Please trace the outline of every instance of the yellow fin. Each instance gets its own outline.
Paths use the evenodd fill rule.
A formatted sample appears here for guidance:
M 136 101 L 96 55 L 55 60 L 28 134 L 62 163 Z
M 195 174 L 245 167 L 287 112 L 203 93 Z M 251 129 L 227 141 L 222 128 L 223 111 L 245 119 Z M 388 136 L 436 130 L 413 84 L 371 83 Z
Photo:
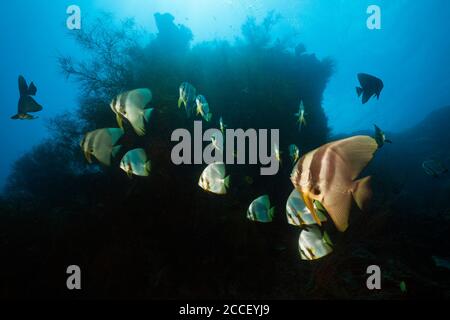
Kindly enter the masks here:
M 301 192 L 300 193 L 306 206 L 309 210 L 315 222 L 320 226 L 322 226 L 322 223 L 319 217 L 318 216 L 313 203 L 313 199 L 312 199 L 307 195 Z
M 123 122 L 122 117 L 118 112 L 116 115 L 116 119 L 119 127 L 122 129 L 123 129 Z

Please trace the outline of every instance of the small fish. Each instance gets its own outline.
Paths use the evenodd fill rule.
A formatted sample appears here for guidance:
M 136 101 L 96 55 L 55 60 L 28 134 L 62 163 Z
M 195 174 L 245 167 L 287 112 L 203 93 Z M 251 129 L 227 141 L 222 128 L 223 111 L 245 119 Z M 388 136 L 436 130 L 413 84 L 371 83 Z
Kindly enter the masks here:
M 197 108 L 196 113 L 197 111 L 197 115 L 201 115 L 207 122 L 211 121 L 212 115 L 212 113 L 210 113 L 209 105 L 206 99 L 203 95 L 198 95 L 196 99 L 196 104 Z
M 299 131 L 301 131 L 302 127 L 302 126 L 306 126 L 306 118 L 305 108 L 302 100 L 299 107 L 299 112 L 294 115 L 297 119 L 297 121 L 299 124 Z
M 374 137 L 380 149 L 385 143 L 393 143 L 391 142 L 393 141 L 386 139 L 385 133 L 376 125 L 374 125 L 375 129 L 375 137 Z
M 295 188 L 291 193 L 286 204 L 286 212 L 288 223 L 292 225 L 301 227 L 307 225 L 312 225 L 316 223 L 311 213 L 302 200 L 299 192 Z M 325 213 L 326 212 L 320 205 L 317 201 L 314 201 L 314 206 L 317 211 L 318 216 L 321 222 L 326 222 L 327 220 Z
M 434 160 L 427 160 L 422 163 L 422 167 L 427 175 L 434 177 L 434 178 L 438 178 L 443 175 L 447 173 L 448 173 L 448 169 L 446 167 L 445 168 L 441 162 Z
M 312 225 L 306 229 L 301 231 L 299 238 L 299 252 L 302 260 L 306 260 L 310 261 L 319 259 L 324 257 L 328 255 L 333 252 L 333 245 L 327 233 L 326 232 L 322 233 L 320 229 L 317 225 Z
M 275 157 L 277 161 L 281 163 L 282 161 L 281 155 L 282 153 L 279 148 L 277 144 L 274 144 Z
M 380 94 L 383 89 L 384 85 L 382 80 L 378 78 L 368 74 L 363 73 L 359 73 L 357 76 L 361 86 L 356 88 L 358 97 L 362 97 L 362 103 L 364 104 L 368 102 L 371 97 L 375 96 L 379 99 Z
M 230 185 L 230 177 L 225 175 L 225 164 L 221 162 L 217 162 L 209 165 L 207 167 L 203 172 L 200 177 L 198 185 L 206 191 L 216 194 L 222 195 L 226 194 L 228 189 Z
M 221 132 L 224 133 L 226 128 L 227 128 L 227 124 L 226 126 L 225 124 L 222 117 L 220 117 L 219 123 Z
M 136 133 L 140 136 L 144 136 L 146 132 L 145 127 L 145 123 L 148 123 L 154 110 L 153 108 L 147 108 L 152 99 L 152 92 L 148 89 L 138 89 L 122 93 L 112 100 L 110 107 L 116 115 L 117 122 L 120 128 L 123 128 L 123 118 L 128 120 Z
M 401 281 L 399 285 L 400 289 L 402 293 L 406 293 L 407 291 L 407 287 L 405 281 Z
M 439 267 L 444 268 L 450 270 L 450 261 L 446 259 L 439 257 L 436 256 L 432 256 L 432 258 L 436 266 Z
M 196 99 L 196 89 L 191 84 L 187 82 L 184 82 L 180 85 L 179 89 L 179 93 L 178 108 L 180 108 L 183 103 L 188 117 L 188 118 L 191 116 L 192 112 Z
M 252 202 L 249 207 L 247 213 L 247 218 L 252 221 L 267 223 L 272 222 L 274 215 L 274 207 L 271 208 L 270 200 L 268 195 L 263 195 Z
M 140 149 L 135 149 L 130 151 L 125 154 L 121 161 L 120 166 L 121 169 L 126 172 L 129 177 L 132 177 L 133 175 L 146 177 L 150 175 L 151 169 L 151 162 L 148 158 L 146 153 L 144 149 L 138 148 Z
M 218 151 L 222 151 L 221 148 L 218 143 L 217 137 L 214 135 L 211 136 L 211 141 L 214 149 Z
M 244 179 L 245 183 L 249 184 L 247 185 L 252 185 L 254 183 L 254 179 L 253 178 L 249 176 L 245 176 Z
M 18 103 L 18 113 L 10 118 L 14 120 L 20 119 L 18 120 L 33 120 L 39 118 L 28 114 L 30 112 L 39 112 L 44 108 L 36 102 L 32 97 L 36 95 L 37 91 L 37 88 L 32 81 L 29 86 L 23 76 L 19 76 L 18 80 L 18 84 L 20 96 Z
M 295 164 L 300 157 L 300 151 L 298 147 L 294 144 L 291 144 L 289 147 L 289 153 L 291 158 L 294 164 Z
M 118 128 L 107 128 L 103 129 L 100 129 L 87 133 L 84 137 L 80 144 L 86 158 L 89 163 L 92 163 L 92 155 L 102 164 L 106 166 L 111 166 L 111 158 L 116 156 L 119 152 L 121 148 L 121 145 L 116 146 L 117 143 L 123 135 L 124 131 Z
M 333 221 L 339 231 L 344 232 L 348 227 L 348 222 L 353 200 L 362 211 L 366 210 L 372 195 L 370 184 L 371 177 L 367 177 L 354 181 L 372 159 L 378 147 L 374 138 L 367 136 L 356 136 L 329 143 L 308 153 L 299 160 L 292 171 L 291 180 L 294 186 L 300 193 L 305 204 L 312 214 L 315 221 L 320 225 L 322 224 L 314 207 L 314 200 L 320 202 Z

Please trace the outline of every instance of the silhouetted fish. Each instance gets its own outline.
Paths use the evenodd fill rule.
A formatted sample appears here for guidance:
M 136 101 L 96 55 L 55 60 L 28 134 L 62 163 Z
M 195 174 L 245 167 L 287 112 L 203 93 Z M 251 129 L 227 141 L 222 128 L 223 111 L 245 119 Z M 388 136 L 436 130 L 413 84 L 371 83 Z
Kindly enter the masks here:
M 18 119 L 23 120 L 32 120 L 38 118 L 28 114 L 30 112 L 39 112 L 44 108 L 36 102 L 31 96 L 37 95 L 37 88 L 32 81 L 29 86 L 23 76 L 19 76 L 18 81 L 20 96 L 18 103 L 18 113 L 10 118 L 16 120 Z
M 358 73 L 358 79 L 360 83 L 361 87 L 357 87 L 356 89 L 358 97 L 362 96 L 362 104 L 366 104 L 371 97 L 375 96 L 379 99 L 380 94 L 384 86 L 383 81 L 380 79 L 371 75 L 363 73 Z
M 374 125 L 375 129 L 375 135 L 374 137 L 380 149 L 385 143 L 392 143 L 392 141 L 388 139 L 386 139 L 386 135 L 385 135 L 384 131 L 383 131 L 376 125 Z
M 427 160 L 422 163 L 422 168 L 424 169 L 425 173 L 433 177 L 437 178 L 443 175 L 444 174 L 448 173 L 448 169 L 446 167 L 445 168 L 441 162 L 433 160 Z

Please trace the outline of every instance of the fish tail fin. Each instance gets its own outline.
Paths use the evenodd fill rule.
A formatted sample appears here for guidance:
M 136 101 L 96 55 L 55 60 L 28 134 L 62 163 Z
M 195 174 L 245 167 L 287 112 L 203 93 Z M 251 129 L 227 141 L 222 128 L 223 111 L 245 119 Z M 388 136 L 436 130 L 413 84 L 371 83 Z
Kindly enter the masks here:
M 356 87 L 356 91 L 359 98 L 363 92 L 363 89 L 360 87 Z
M 121 145 L 116 145 L 118 146 L 113 147 L 112 152 L 112 154 L 111 152 L 113 158 L 115 158 L 120 151 L 122 147 Z
M 308 125 L 307 124 L 305 117 L 302 117 L 301 122 L 302 125 L 304 126 Z
M 354 182 L 352 191 L 355 201 L 358 206 L 362 211 L 366 211 L 368 207 L 370 201 L 372 197 L 372 191 L 370 186 L 371 178 L 370 176 L 358 180 Z
M 391 140 L 387 139 L 386 138 L 385 142 L 391 144 L 393 143 Z
M 180 97 L 178 101 L 178 108 L 181 108 L 182 102 L 183 104 L 183 99 Z
M 323 239 L 325 242 L 327 244 L 332 247 L 334 246 L 334 245 L 329 236 L 327 232 L 325 231 L 323 235 Z
M 275 212 L 275 207 L 271 207 L 273 208 L 270 208 L 268 213 L 271 220 L 272 219 L 273 219 Z
M 152 172 L 151 171 L 152 165 L 151 167 L 151 162 L 150 160 L 146 162 L 145 165 L 145 171 L 148 173 Z
M 209 122 L 211 121 L 212 117 L 212 113 L 208 113 L 206 116 L 206 121 Z
M 224 180 L 224 185 L 226 189 L 227 187 L 227 190 L 230 186 L 230 176 L 227 176 Z
M 144 118 L 146 122 L 150 122 L 149 121 L 154 110 L 153 108 L 148 108 L 150 109 L 145 109 L 144 112 Z

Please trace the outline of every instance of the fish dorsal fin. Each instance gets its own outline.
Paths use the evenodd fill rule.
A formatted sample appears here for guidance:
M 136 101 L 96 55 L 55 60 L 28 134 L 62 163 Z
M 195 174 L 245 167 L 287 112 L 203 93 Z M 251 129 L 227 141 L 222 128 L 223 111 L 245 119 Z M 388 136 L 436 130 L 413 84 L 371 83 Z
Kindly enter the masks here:
M 37 88 L 33 82 L 31 82 L 28 88 L 28 95 L 32 95 L 32 96 L 36 95 L 37 91 Z
M 142 88 L 143 89 L 137 89 L 130 92 L 128 98 L 131 103 L 133 108 L 134 107 L 140 109 L 145 109 L 152 99 L 152 95 L 151 90 Z
M 378 148 L 378 144 L 372 137 L 366 136 L 355 136 L 353 137 L 337 141 L 324 146 L 326 148 L 328 148 L 335 152 L 340 158 L 347 166 L 349 171 L 351 174 L 351 179 L 353 180 L 357 178 L 361 172 L 368 164 L 372 159 L 375 153 Z
M 217 162 L 210 166 L 210 176 L 213 178 L 217 178 L 222 179 L 224 178 L 226 173 L 225 164 L 221 162 Z
M 24 77 L 20 75 L 18 78 L 18 86 L 20 94 L 20 96 L 23 96 L 28 94 L 28 86 L 26 81 Z
M 368 85 L 372 82 L 374 81 L 374 77 L 364 73 L 360 73 L 357 75 L 360 83 L 363 88 Z
M 145 150 L 141 148 L 137 148 L 139 149 L 135 149 L 134 151 L 136 154 L 136 158 L 142 163 L 146 163 L 148 160 L 147 155 Z

